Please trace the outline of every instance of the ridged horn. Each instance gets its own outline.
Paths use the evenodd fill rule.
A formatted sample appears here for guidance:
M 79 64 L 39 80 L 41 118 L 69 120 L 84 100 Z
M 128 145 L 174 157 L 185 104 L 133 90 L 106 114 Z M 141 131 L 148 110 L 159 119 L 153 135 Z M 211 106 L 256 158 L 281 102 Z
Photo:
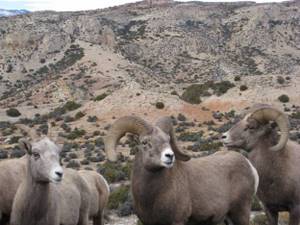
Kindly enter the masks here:
M 281 134 L 280 138 L 277 144 L 271 147 L 270 150 L 275 151 L 281 150 L 286 144 L 288 140 L 289 136 L 289 122 L 287 117 L 284 113 L 277 109 L 270 106 L 265 106 L 261 108 L 254 111 L 250 116 L 252 118 L 260 122 L 265 122 L 272 121 L 276 122 L 280 130 Z
M 116 146 L 119 140 L 128 132 L 139 135 L 144 135 L 149 134 L 153 131 L 153 127 L 144 120 L 139 117 L 135 116 L 126 116 L 121 118 L 114 122 L 112 126 L 109 130 L 104 140 L 105 145 L 105 149 L 107 156 L 108 160 L 113 162 L 117 161 Z
M 170 136 L 170 143 L 171 147 L 175 154 L 176 159 L 183 160 L 181 161 L 186 161 L 190 160 L 191 157 L 187 154 L 186 153 L 181 151 L 178 147 L 173 127 L 172 120 L 170 117 L 162 117 L 156 122 L 156 126 L 157 126 L 163 131 Z

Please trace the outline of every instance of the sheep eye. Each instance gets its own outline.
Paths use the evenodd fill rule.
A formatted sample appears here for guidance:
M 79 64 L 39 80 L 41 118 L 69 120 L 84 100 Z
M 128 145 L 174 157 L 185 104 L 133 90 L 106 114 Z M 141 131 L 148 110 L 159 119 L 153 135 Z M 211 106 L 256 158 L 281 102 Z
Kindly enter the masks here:
M 40 154 L 35 152 L 33 152 L 32 155 L 35 160 L 36 160 L 40 158 Z

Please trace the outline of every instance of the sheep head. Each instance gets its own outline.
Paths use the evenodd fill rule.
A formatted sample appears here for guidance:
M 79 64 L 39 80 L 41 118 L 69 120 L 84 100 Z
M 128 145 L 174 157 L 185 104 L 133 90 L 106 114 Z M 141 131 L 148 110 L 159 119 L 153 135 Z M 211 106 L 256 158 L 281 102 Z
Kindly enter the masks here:
M 284 148 L 288 140 L 289 128 L 289 123 L 288 119 L 284 113 L 277 109 L 271 106 L 267 105 L 258 105 L 249 110 L 248 114 L 240 121 L 227 132 L 223 134 L 222 138 L 225 145 L 229 147 L 237 147 L 242 148 L 247 150 L 251 150 L 257 143 L 260 139 L 270 132 L 273 128 L 269 122 L 274 121 L 278 125 L 281 135 L 279 141 L 269 149 L 272 151 L 276 151 L 280 150 Z
M 153 170 L 163 168 L 171 168 L 176 160 L 174 159 L 185 161 L 189 160 L 190 158 L 187 154 L 181 151 L 177 146 L 173 130 L 172 123 L 171 119 L 167 117 L 161 119 L 153 126 L 148 123 L 144 120 L 138 117 L 134 116 L 129 116 L 121 118 L 114 123 L 108 133 L 105 139 L 105 147 L 108 158 L 111 161 L 117 161 L 116 146 L 120 138 L 124 136 L 128 132 L 138 135 L 140 143 L 138 148 L 142 155 L 142 162 L 145 168 L 149 170 Z
M 44 138 L 36 142 L 31 143 L 25 139 L 20 139 L 19 144 L 21 149 L 25 150 L 28 156 L 28 171 L 31 175 L 34 181 L 41 183 L 47 183 L 52 182 L 57 183 L 61 181 L 63 174 L 63 170 L 59 162 L 59 158 L 60 148 L 48 138 L 44 136 Z

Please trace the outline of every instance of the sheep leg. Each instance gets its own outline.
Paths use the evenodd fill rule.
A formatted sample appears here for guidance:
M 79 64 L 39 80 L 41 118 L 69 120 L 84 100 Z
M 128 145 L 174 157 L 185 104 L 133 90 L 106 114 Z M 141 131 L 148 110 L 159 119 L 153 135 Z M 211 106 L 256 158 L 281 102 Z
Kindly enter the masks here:
M 184 223 L 182 222 L 176 222 L 172 223 L 172 225 L 184 225 Z
M 84 219 L 78 222 L 78 225 L 89 225 L 89 221 L 87 217 L 86 219 Z
M 268 219 L 269 225 L 278 225 L 278 212 L 267 208 L 266 206 L 265 209 L 266 215 Z
M 300 223 L 300 206 L 295 206 L 297 207 L 293 207 L 290 211 L 290 214 L 289 225 L 299 225 Z
M 101 217 L 99 214 L 99 216 L 93 217 L 93 225 L 104 225 L 104 217 L 102 213 Z
M 8 225 L 10 220 L 10 217 L 4 214 L 3 213 L 0 217 L 0 225 Z
M 77 225 L 89 225 L 89 219 L 88 214 L 87 214 L 80 216 L 80 217 Z
M 234 208 L 230 211 L 228 216 L 231 221 L 234 225 L 249 225 L 249 222 L 251 210 L 251 205 L 247 204 L 248 205 L 242 205 L 238 204 L 237 207 Z

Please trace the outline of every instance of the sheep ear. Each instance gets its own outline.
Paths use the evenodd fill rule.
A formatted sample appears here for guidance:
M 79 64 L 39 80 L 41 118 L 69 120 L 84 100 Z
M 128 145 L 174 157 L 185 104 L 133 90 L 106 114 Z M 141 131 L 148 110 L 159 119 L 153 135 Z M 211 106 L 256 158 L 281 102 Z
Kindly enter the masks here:
M 19 140 L 19 147 L 23 150 L 25 150 L 30 156 L 32 152 L 32 146 L 28 140 L 23 138 Z

